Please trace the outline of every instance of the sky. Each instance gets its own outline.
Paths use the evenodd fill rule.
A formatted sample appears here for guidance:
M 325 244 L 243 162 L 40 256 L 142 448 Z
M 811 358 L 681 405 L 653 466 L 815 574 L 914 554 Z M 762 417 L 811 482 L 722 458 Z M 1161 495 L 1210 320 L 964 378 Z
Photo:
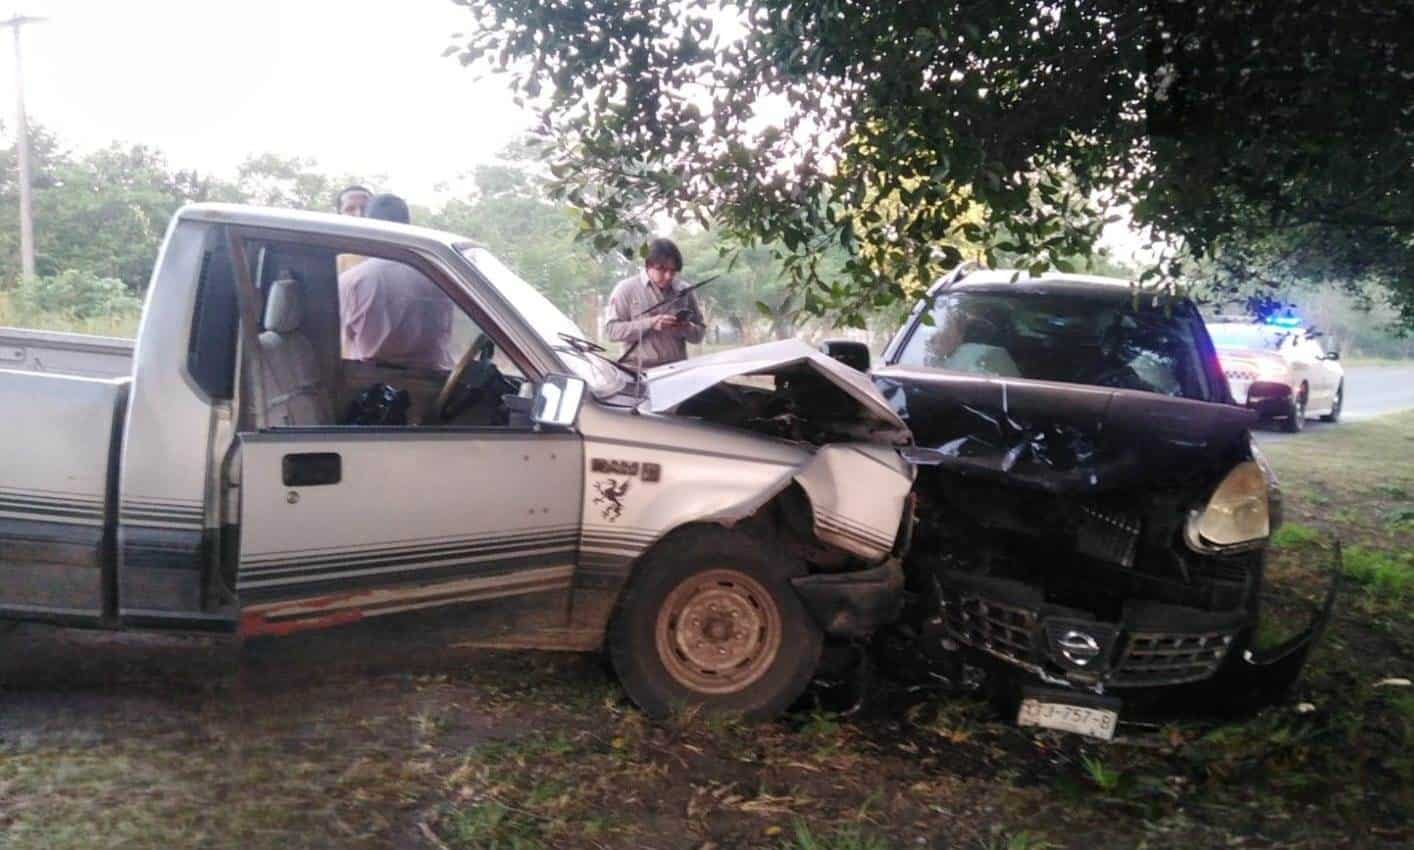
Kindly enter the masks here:
M 530 125 L 530 116 L 513 104 L 505 85 L 495 78 L 482 79 L 442 53 L 470 15 L 450 0 L 398 0 L 394 3 L 341 0 L 22 0 L 0 8 L 4 18 L 15 12 L 49 19 L 24 28 L 22 44 L 27 115 L 74 148 L 85 151 L 116 141 L 160 147 L 174 166 L 230 176 L 247 155 L 269 152 L 315 158 L 326 173 L 386 174 L 386 189 L 426 203 L 436 199 L 435 187 L 486 162 Z M 0 42 L 0 122 L 14 126 L 13 40 L 6 32 Z

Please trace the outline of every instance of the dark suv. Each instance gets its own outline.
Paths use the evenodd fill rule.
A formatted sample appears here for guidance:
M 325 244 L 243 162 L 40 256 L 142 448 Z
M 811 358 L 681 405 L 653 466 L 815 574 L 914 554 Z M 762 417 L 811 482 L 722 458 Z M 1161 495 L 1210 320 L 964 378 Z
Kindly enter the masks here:
M 1278 484 L 1248 431 L 1256 416 L 1234 403 L 1204 323 L 1192 303 L 1109 278 L 960 270 L 931 289 L 887 348 L 872 377 L 913 431 L 918 521 L 907 564 L 911 606 L 901 628 L 950 678 L 988 681 L 1020 722 L 1110 737 L 1120 717 L 1158 707 L 1177 710 L 1179 695 L 1198 696 L 1204 709 L 1270 700 L 1294 680 L 1330 611 L 1335 586 L 1307 630 L 1277 647 L 1254 649 L 1266 546 L 1282 515 Z

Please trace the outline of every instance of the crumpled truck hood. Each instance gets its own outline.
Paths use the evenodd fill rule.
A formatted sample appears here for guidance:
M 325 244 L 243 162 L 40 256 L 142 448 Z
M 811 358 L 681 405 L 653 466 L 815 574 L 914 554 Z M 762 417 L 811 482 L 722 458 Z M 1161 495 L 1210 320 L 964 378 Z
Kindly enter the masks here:
M 896 366 L 874 371 L 876 385 L 913 432 L 916 446 L 905 455 L 914 462 L 1060 494 L 1094 494 L 1179 480 L 1241 450 L 1256 414 L 1236 406 L 1183 399 L 1139 391 L 1043 381 L 1008 379 Z
M 721 383 L 737 377 L 786 375 L 803 370 L 810 370 L 834 384 L 856 403 L 865 418 L 878 422 L 883 432 L 899 443 L 909 442 L 909 428 L 866 375 L 847 366 L 798 340 L 793 339 L 734 349 L 650 369 L 646 374 L 647 396 L 644 406 L 653 413 L 671 413 L 684 402 Z

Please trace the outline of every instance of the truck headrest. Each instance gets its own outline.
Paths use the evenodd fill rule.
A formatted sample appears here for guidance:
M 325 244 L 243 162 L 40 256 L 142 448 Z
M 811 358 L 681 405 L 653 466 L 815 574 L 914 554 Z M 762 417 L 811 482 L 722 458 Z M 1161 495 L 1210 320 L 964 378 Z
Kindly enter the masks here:
M 299 329 L 302 319 L 302 308 L 298 286 L 298 282 L 292 279 L 283 279 L 272 282 L 267 299 L 265 314 L 265 326 L 267 330 L 282 334 L 294 332 Z

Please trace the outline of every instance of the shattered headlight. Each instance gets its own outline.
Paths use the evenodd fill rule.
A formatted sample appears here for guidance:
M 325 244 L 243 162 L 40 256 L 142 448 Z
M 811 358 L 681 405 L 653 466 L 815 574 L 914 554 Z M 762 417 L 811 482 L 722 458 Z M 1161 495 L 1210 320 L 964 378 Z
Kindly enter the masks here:
M 1268 489 L 1268 477 L 1258 460 L 1242 462 L 1231 470 L 1214 492 L 1204 509 L 1190 512 L 1185 528 L 1185 539 L 1190 548 L 1205 554 L 1233 552 L 1260 546 L 1270 535 L 1272 528 Z

